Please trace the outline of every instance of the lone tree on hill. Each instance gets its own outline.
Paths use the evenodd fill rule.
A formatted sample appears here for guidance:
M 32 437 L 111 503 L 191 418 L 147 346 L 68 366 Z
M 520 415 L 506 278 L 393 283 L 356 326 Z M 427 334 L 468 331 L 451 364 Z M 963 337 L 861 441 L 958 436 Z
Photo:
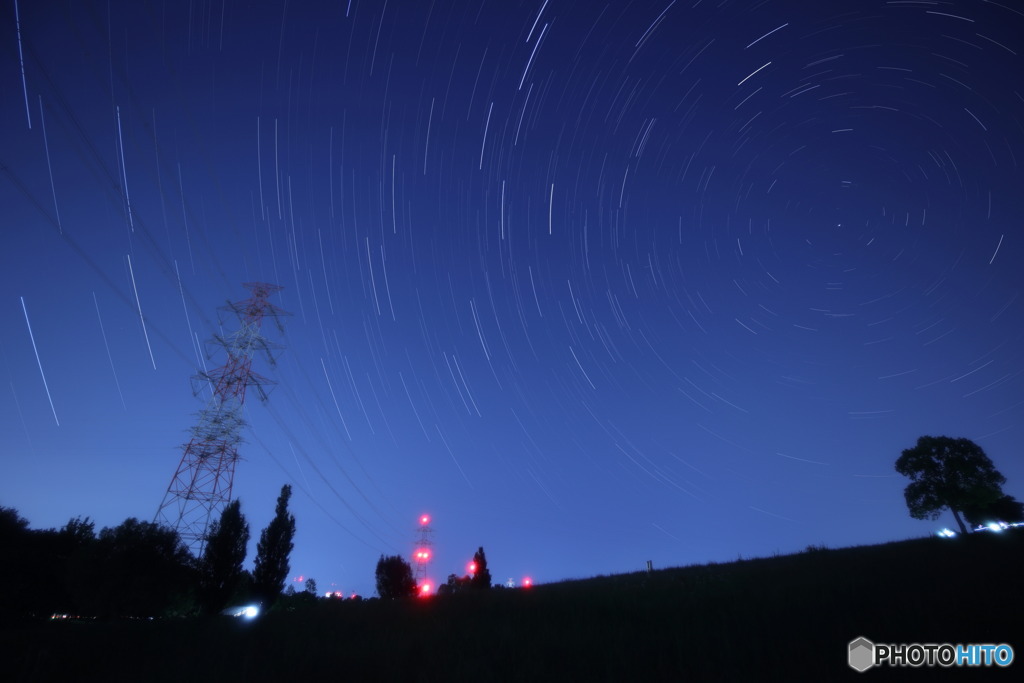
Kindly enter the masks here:
M 256 594 L 269 603 L 273 603 L 281 593 L 290 570 L 289 557 L 294 545 L 295 519 L 288 511 L 287 505 L 291 495 L 291 485 L 285 484 L 277 501 L 275 516 L 262 532 L 258 543 L 253 578 L 253 588 Z
M 241 582 L 243 575 L 243 567 L 250 535 L 249 526 L 240 510 L 240 501 L 236 499 L 224 508 L 219 520 L 213 522 L 207 535 L 204 553 L 200 563 L 201 573 L 201 595 L 204 608 L 211 613 L 216 613 L 223 609 Z
M 385 557 L 382 553 L 376 567 L 376 589 L 380 598 L 387 600 L 412 596 L 416 594 L 417 587 L 413 574 L 412 567 L 399 555 Z
M 470 582 L 470 586 L 475 589 L 489 589 L 491 586 L 491 575 L 488 569 L 484 550 L 481 546 L 474 555 L 473 560 L 475 571 Z
M 1001 487 L 1006 481 L 1004 476 L 996 470 L 992 462 L 980 447 L 970 440 L 961 438 L 921 436 L 915 447 L 904 451 L 894 466 L 897 472 L 912 479 L 903 492 L 911 517 L 918 519 L 936 519 L 945 508 L 951 510 L 962 534 L 968 533 L 960 514 L 969 509 L 984 508 L 998 501 L 1003 495 Z

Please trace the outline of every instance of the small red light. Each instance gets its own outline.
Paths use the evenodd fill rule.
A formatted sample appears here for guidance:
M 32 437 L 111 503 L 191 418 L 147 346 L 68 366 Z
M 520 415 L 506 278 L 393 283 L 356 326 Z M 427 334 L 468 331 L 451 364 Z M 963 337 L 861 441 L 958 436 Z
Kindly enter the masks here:
M 420 521 L 421 525 L 425 525 L 429 524 L 430 520 L 430 519 L 429 515 L 422 515 L 420 519 Z
M 532 579 L 528 577 L 523 579 L 523 586 L 524 588 L 528 588 L 532 586 Z

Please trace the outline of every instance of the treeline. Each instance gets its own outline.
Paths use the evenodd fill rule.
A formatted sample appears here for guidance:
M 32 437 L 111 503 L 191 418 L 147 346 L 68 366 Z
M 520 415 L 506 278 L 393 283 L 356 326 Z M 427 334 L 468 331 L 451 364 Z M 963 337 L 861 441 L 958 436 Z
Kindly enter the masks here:
M 295 518 L 287 510 L 292 488 L 285 484 L 278 499 L 274 518 L 260 536 L 253 572 L 243 569 L 250 532 L 237 500 L 228 505 L 210 527 L 201 557 L 195 558 L 174 529 L 133 518 L 97 532 L 91 519 L 76 517 L 59 529 L 33 530 L 16 509 L 0 506 L 0 619 L 47 618 L 54 614 L 87 617 L 169 618 L 218 613 L 229 606 L 255 600 L 269 607 L 283 595 L 295 529 Z
M 97 535 L 93 522 L 87 518 L 72 519 L 60 529 L 30 530 L 27 521 L 12 508 L 0 508 L 0 546 L 3 556 L 0 566 L 0 612 L 6 617 L 44 617 L 55 614 L 140 617 L 185 615 L 197 610 L 198 567 L 175 531 L 130 517 L 117 527 L 104 528 Z
M 58 529 L 32 529 L 16 509 L 0 506 L 0 620 L 46 619 L 55 615 L 84 618 L 177 618 L 219 613 L 257 602 L 263 610 L 274 607 L 291 610 L 317 602 L 316 580 L 306 578 L 304 591 L 296 592 L 290 584 L 285 591 L 296 523 L 288 508 L 292 488 L 285 484 L 278 498 L 274 517 L 259 537 L 253 571 L 243 568 L 251 533 L 238 500 L 232 501 L 210 525 L 199 557 L 194 557 L 175 529 L 130 517 L 119 525 L 98 530 L 89 518 L 75 517 Z M 379 597 L 388 600 L 457 593 L 492 588 L 485 550 L 480 546 L 462 577 L 451 574 L 446 583 L 436 587 L 415 582 L 411 565 L 402 556 L 381 556 L 376 569 L 376 586 Z
M 389 600 L 431 595 L 434 587 L 430 583 L 417 584 L 413 574 L 412 566 L 401 556 L 381 556 L 375 570 L 377 595 L 382 599 Z M 479 547 L 468 566 L 466 575 L 460 577 L 455 574 L 450 574 L 446 583 L 438 586 L 436 590 L 436 595 L 446 595 L 491 588 L 491 574 L 488 568 L 486 556 L 483 547 Z M 503 584 L 494 584 L 495 588 L 502 588 Z

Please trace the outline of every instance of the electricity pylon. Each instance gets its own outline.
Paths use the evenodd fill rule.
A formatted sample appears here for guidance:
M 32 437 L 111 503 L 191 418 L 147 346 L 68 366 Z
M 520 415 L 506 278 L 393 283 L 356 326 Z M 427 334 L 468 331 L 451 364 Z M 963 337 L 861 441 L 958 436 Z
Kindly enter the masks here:
M 228 304 L 220 309 L 230 311 L 238 317 L 240 325 L 235 333 L 226 337 L 216 335 L 209 341 L 225 349 L 228 358 L 222 366 L 193 376 L 193 390 L 197 393 L 204 386 L 209 386 L 213 394 L 205 408 L 199 411 L 197 424 L 191 428 L 192 438 L 184 447 L 183 455 L 153 521 L 174 527 L 195 556 L 201 556 L 210 522 L 231 500 L 233 480 L 244 421 L 242 411 L 247 389 L 252 386 L 264 402 L 268 396 L 264 387 L 272 382 L 252 370 L 253 357 L 258 353 L 264 354 L 271 367 L 276 363 L 271 352 L 282 347 L 267 340 L 260 332 L 264 319 L 271 318 L 282 329 L 279 317 L 287 314 L 266 299 L 283 287 L 264 283 L 243 283 L 253 296 L 248 299 Z

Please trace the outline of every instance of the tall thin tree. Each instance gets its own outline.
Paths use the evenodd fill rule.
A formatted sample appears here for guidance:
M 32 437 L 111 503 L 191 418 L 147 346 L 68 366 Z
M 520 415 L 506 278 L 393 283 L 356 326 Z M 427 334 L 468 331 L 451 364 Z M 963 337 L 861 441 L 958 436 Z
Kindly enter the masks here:
M 482 547 L 479 547 L 478 551 L 474 554 L 473 560 L 476 570 L 471 579 L 470 584 L 472 588 L 479 589 L 487 589 L 491 588 L 491 574 L 488 568 L 486 556 Z
M 249 525 L 240 511 L 240 501 L 236 499 L 224 508 L 219 520 L 213 522 L 207 535 L 203 556 L 201 562 L 201 595 L 204 608 L 210 612 L 216 613 L 223 609 L 239 585 L 243 576 L 243 567 L 250 535 Z
M 295 519 L 288 511 L 288 504 L 291 494 L 291 486 L 285 483 L 277 500 L 275 516 L 262 532 L 258 543 L 253 578 L 253 585 L 255 593 L 268 604 L 273 603 L 281 593 L 290 570 L 289 557 L 294 545 Z

